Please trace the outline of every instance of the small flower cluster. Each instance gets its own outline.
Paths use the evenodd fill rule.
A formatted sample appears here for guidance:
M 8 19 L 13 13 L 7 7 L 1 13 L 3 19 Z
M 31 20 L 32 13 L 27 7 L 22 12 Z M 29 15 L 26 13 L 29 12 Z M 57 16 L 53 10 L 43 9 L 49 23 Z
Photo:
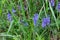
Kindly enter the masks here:
M 44 27 L 50 24 L 50 17 L 45 17 L 47 18 L 43 18 L 42 21 L 42 27 Z M 36 14 L 38 13 L 34 14 L 33 20 L 34 22 L 35 27 L 36 26 L 38 19 L 38 14 Z
M 33 18 L 34 24 L 35 26 L 36 24 L 38 19 L 38 15 L 39 14 L 35 13 Z
M 60 3 L 59 1 L 56 7 L 57 11 L 60 12 Z
M 7 14 L 7 19 L 10 21 L 12 21 L 12 18 L 10 13 Z
M 12 21 L 12 18 L 10 13 L 8 11 L 7 18 L 9 21 Z M 17 11 L 13 8 L 12 7 L 12 12 L 15 13 Z
M 43 18 L 42 21 L 42 27 L 44 27 L 50 24 L 50 17 L 45 17 L 47 18 Z
M 13 8 L 12 11 L 14 13 L 17 11 Z
M 56 7 L 56 9 L 59 13 L 60 11 L 60 3 L 59 1 Z M 50 0 L 50 3 L 52 7 L 55 6 L 55 0 Z
M 54 0 L 50 0 L 51 7 L 52 6 L 56 5 L 55 4 L 55 1 Z

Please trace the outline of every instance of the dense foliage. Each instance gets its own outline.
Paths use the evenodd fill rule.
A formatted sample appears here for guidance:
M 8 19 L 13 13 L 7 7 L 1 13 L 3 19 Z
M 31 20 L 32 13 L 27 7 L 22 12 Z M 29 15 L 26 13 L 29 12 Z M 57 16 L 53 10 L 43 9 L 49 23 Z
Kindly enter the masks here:
M 0 0 L 0 40 L 60 40 L 60 4 L 59 0 Z

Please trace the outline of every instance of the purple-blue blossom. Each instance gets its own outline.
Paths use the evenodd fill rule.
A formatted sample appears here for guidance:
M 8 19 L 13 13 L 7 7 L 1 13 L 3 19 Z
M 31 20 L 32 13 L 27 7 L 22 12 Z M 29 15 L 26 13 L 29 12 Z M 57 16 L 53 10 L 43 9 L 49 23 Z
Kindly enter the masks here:
M 60 3 L 59 1 L 56 7 L 56 9 L 59 13 L 60 11 Z
M 34 15 L 33 19 L 34 25 L 36 25 L 38 18 L 38 14 L 37 13 L 35 14 Z
M 12 21 L 12 18 L 10 13 L 7 14 L 7 19 L 10 21 Z
M 52 6 L 56 5 L 55 4 L 55 0 L 50 0 L 51 7 Z
M 12 11 L 14 13 L 17 11 L 13 8 Z
M 45 17 L 47 18 L 43 18 L 42 21 L 42 27 L 44 27 L 50 24 L 50 17 Z

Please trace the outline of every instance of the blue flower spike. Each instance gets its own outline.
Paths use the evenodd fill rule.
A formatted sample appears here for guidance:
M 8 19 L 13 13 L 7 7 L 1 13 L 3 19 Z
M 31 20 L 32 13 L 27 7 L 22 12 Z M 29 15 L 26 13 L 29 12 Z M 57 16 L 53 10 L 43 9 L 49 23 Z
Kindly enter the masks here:
M 60 3 L 59 1 L 56 7 L 56 9 L 59 13 L 60 11 Z
M 50 24 L 50 17 L 45 17 L 47 18 L 43 18 L 42 21 L 42 27 L 44 27 Z
M 10 13 L 7 14 L 7 19 L 10 21 L 12 21 L 12 18 Z
M 38 19 L 38 15 L 39 14 L 35 13 L 33 19 L 34 25 L 36 25 Z
M 17 11 L 13 8 L 12 11 L 14 13 Z
M 55 6 L 55 0 L 50 0 L 50 3 L 52 7 Z

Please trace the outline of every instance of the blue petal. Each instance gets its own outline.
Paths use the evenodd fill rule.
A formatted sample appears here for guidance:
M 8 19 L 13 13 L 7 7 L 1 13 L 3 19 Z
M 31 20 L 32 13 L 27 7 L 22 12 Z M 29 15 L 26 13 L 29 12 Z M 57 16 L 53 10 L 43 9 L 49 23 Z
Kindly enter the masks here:
M 51 6 L 54 6 L 55 4 L 54 0 L 50 0 Z
M 60 3 L 59 1 L 56 7 L 56 9 L 59 13 L 60 11 Z
M 11 15 L 9 12 L 7 15 L 7 18 L 10 22 L 12 20 Z
M 42 27 L 46 27 L 45 26 L 50 24 L 50 17 L 45 17 L 47 18 L 43 18 L 42 21 Z
M 42 22 L 42 27 L 45 27 L 46 25 L 46 23 Z
M 15 13 L 17 11 L 14 9 L 12 9 L 12 12 Z
M 36 25 L 38 19 L 38 15 L 39 14 L 35 13 L 33 19 L 34 25 Z

